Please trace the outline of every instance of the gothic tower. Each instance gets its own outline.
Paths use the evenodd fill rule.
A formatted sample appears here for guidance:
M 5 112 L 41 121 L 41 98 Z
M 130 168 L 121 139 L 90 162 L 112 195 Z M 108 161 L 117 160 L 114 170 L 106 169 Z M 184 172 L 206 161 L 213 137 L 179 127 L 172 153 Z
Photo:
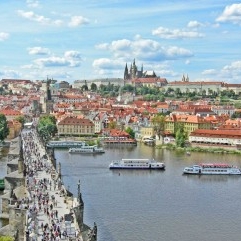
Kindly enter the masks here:
M 135 63 L 135 59 L 134 58 L 133 65 L 131 67 L 131 71 L 130 69 L 131 73 L 130 71 L 131 79 L 137 78 L 136 77 L 137 71 L 137 67 Z
M 129 75 L 128 71 L 127 62 L 126 64 L 124 74 L 124 80 L 125 80 L 129 79 Z
M 46 114 L 50 114 L 53 110 L 53 104 L 50 88 L 50 79 L 47 79 L 47 83 L 46 96 Z

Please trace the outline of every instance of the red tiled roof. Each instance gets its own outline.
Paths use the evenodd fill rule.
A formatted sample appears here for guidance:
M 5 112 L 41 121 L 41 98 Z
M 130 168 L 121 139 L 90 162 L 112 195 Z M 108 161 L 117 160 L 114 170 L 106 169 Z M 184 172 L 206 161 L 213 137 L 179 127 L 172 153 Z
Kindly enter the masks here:
M 202 136 L 219 137 L 226 137 L 241 138 L 241 130 L 237 131 L 238 130 L 214 130 L 202 129 L 198 129 L 194 131 L 189 135 L 192 136 Z
M 153 83 L 162 82 L 167 83 L 167 80 L 164 78 L 151 77 L 147 78 L 139 78 L 133 79 L 133 82 L 138 83 Z
M 0 112 L 0 113 L 5 115 L 6 116 L 17 116 L 21 115 L 21 112 L 16 110 L 10 109 L 2 109 Z
M 204 85 L 202 86 L 207 85 L 221 85 L 224 83 L 222 82 L 216 81 L 210 82 L 212 81 L 208 82 L 200 81 L 192 82 L 176 81 L 172 82 L 169 82 L 168 85 Z
M 93 121 L 92 123 L 89 119 L 79 118 L 75 117 L 77 116 L 68 116 L 62 120 L 57 124 L 60 125 L 79 125 L 90 126 L 94 126 Z

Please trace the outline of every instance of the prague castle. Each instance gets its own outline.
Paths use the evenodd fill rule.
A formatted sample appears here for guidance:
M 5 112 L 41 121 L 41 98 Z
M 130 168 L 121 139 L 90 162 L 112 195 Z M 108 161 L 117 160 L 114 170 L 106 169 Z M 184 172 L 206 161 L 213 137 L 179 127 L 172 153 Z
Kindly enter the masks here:
M 191 82 L 188 76 L 183 75 L 181 81 L 175 81 L 169 82 L 164 78 L 157 77 L 154 71 L 144 71 L 142 66 L 140 70 L 136 67 L 135 58 L 129 69 L 126 64 L 124 72 L 124 84 L 131 84 L 135 86 L 139 86 L 156 87 L 163 88 L 166 92 L 170 87 L 174 91 L 178 89 L 181 93 L 194 93 L 206 95 L 210 95 L 217 94 L 217 95 L 221 92 L 225 90 L 229 91 L 232 90 L 236 95 L 241 93 L 241 84 L 230 84 L 220 81 L 195 81 Z

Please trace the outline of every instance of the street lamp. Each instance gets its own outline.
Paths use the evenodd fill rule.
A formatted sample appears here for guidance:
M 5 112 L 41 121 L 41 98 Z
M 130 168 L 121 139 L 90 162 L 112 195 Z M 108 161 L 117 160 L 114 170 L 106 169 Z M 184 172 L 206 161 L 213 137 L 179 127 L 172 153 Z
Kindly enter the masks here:
M 78 189 L 78 197 L 77 198 L 80 203 L 80 194 L 81 196 L 80 189 L 80 179 L 77 185 Z

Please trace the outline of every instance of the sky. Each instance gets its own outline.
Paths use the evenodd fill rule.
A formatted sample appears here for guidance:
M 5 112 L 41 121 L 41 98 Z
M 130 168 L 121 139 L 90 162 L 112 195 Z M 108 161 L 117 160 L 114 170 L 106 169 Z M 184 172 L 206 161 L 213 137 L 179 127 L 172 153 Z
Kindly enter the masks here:
M 227 83 L 241 83 L 241 2 L 234 2 L 230 0 L 147 0 L 27 0 L 0 0 L 0 79 L 19 79 L 40 80 L 51 78 L 72 83 L 76 80 L 90 80 L 102 78 L 123 78 L 126 63 L 129 69 L 134 60 L 139 70 L 143 67 L 144 71 L 154 71 L 157 75 L 170 81 L 180 81 L 183 75 L 188 76 L 190 81 L 223 81 Z

